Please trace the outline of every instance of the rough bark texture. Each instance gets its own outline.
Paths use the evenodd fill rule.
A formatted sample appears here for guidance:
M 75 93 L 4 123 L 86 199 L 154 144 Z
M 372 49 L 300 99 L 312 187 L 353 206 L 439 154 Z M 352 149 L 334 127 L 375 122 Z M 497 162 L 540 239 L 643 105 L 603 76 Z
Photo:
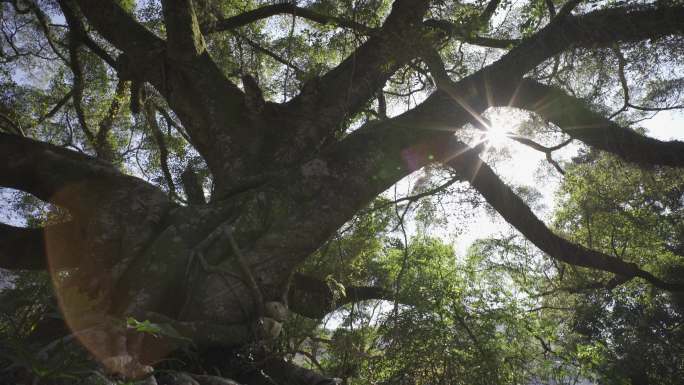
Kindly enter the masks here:
M 93 158 L 63 148 L 14 135 L 0 134 L 0 186 L 24 191 L 67 210 L 68 219 L 42 229 L 23 229 L 0 224 L 0 267 L 16 269 L 49 268 L 54 273 L 71 269 L 77 285 L 105 296 L 94 318 L 118 317 L 155 318 L 174 324 L 180 332 L 205 348 L 230 349 L 265 339 L 278 328 L 282 319 L 266 304 L 281 303 L 302 315 L 317 318 L 346 303 L 370 299 L 391 299 L 393 294 L 379 287 L 348 287 L 346 297 L 337 301 L 324 281 L 295 274 L 296 268 L 359 210 L 400 179 L 430 163 L 441 162 L 450 165 L 472 184 L 502 216 L 547 254 L 569 264 L 607 271 L 627 278 L 640 277 L 665 290 L 683 290 L 681 285 L 665 282 L 630 263 L 575 245 L 552 233 L 471 149 L 460 143 L 453 133 L 493 105 L 511 105 L 534 111 L 587 144 L 641 164 L 684 166 L 684 144 L 649 139 L 607 120 L 561 90 L 523 78 L 530 70 L 562 51 L 576 47 L 601 47 L 683 33 L 684 7 L 660 5 L 616 8 L 578 16 L 564 15 L 555 18 L 543 29 L 522 41 L 469 40 L 491 46 L 514 47 L 496 62 L 458 81 L 451 80 L 435 50 L 443 39 L 456 37 L 473 24 L 455 26 L 437 21 L 423 22 L 429 2 L 397 0 L 382 26 L 370 30 L 345 20 L 322 16 L 287 4 L 271 6 L 201 27 L 193 0 L 163 0 L 166 41 L 146 29 L 114 1 L 59 0 L 72 26 L 85 22 L 122 53 L 114 61 L 99 53 L 116 71 L 120 80 L 117 95 L 124 91 L 124 81 L 152 84 L 180 120 L 193 146 L 205 158 L 216 186 L 209 204 L 191 167 L 181 176 L 189 205 L 180 205 L 154 185 L 123 173 L 107 162 L 112 156 Z M 352 54 L 320 78 L 308 81 L 299 95 L 283 105 L 264 101 L 255 82 L 243 77 L 244 93 L 224 75 L 207 51 L 203 33 L 231 29 L 283 12 L 363 31 L 369 36 Z M 347 135 L 340 135 L 341 123 L 374 99 L 394 72 L 419 57 L 427 62 L 439 88 L 422 103 L 399 116 L 370 122 Z M 266 358 L 261 368 L 281 384 L 322 384 L 331 380 L 277 358 Z M 114 100 L 101 128 L 103 145 L 119 106 Z M 95 323 L 66 316 L 72 330 L 88 327 Z M 171 349 L 149 341 L 152 359 Z M 244 375 L 244 382 L 266 383 L 260 378 Z M 99 338 L 84 341 L 95 351 Z M 212 378 L 194 378 L 194 382 L 211 383 Z M 494 10 L 487 7 L 482 17 L 488 19 Z M 112 328 L 104 330 L 112 336 L 120 332 Z

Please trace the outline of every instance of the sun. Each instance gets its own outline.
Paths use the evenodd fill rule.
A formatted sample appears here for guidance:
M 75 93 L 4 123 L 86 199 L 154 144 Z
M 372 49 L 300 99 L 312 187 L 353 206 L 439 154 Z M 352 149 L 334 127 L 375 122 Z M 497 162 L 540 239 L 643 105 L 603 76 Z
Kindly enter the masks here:
M 485 135 L 485 139 L 491 147 L 499 148 L 503 147 L 507 145 L 510 133 L 507 127 L 507 123 L 501 118 L 504 118 L 503 114 L 497 114 L 492 116 L 488 124 L 484 127 L 486 128 Z
M 486 132 L 485 136 L 490 146 L 499 148 L 507 144 L 508 138 L 508 134 L 506 130 L 500 126 L 495 125 L 491 125 Z

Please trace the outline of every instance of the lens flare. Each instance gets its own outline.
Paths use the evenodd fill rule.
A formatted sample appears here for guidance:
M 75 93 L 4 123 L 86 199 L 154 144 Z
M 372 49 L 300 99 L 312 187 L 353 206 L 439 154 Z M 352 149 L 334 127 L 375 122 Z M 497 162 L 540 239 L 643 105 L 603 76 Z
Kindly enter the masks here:
M 501 114 L 497 114 L 490 119 L 489 124 L 486 125 L 486 129 L 484 139 L 488 142 L 489 146 L 496 148 L 500 148 L 506 146 L 508 141 L 509 131 L 505 127 L 509 126 L 501 119 L 506 115 Z

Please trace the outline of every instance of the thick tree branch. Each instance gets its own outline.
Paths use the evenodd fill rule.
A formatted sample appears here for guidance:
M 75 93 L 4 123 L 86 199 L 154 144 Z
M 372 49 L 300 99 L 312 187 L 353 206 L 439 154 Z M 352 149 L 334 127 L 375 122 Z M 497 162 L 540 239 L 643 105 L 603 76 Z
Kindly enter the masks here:
M 490 0 L 487 4 L 487 5 L 483 11 L 478 17 L 478 22 L 481 24 L 487 24 L 490 20 L 496 11 L 496 10 L 500 3 L 500 0 Z
M 187 131 L 195 147 L 205 159 L 217 182 L 219 192 L 225 182 L 239 178 L 250 162 L 244 159 L 245 153 L 244 148 L 253 147 L 262 140 L 262 133 L 250 126 L 244 106 L 244 94 L 224 76 L 221 70 L 202 47 L 191 5 L 187 0 L 168 1 L 165 5 L 166 20 L 170 29 L 168 52 L 167 44 L 140 24 L 114 1 L 95 2 L 84 0 L 76 0 L 87 19 L 101 35 L 124 53 L 117 61 L 117 71 L 122 79 L 130 79 L 137 82 L 148 81 L 165 97 Z
M 638 267 L 637 265 L 570 242 L 549 230 L 543 222 L 539 220 L 527 205 L 497 176 L 495 172 L 464 144 L 456 142 L 452 151 L 464 154 L 445 163 L 467 179 L 471 184 L 504 219 L 513 226 L 541 250 L 551 257 L 572 265 L 610 272 L 623 277 L 639 277 L 659 288 L 672 291 L 684 291 L 684 283 L 665 282 Z
M 75 0 L 86 18 L 105 39 L 132 58 L 141 59 L 145 58 L 152 59 L 165 49 L 165 43 L 140 24 L 115 1 L 107 0 L 95 2 L 84 0 Z M 70 7 L 70 0 L 59 0 L 63 9 Z
M 181 180 L 183 188 L 189 204 L 206 204 L 206 200 L 204 194 L 201 182 L 198 177 L 192 166 L 188 166 L 181 175 Z
M 546 58 L 571 46 L 611 44 L 616 40 L 634 40 L 673 33 L 679 30 L 683 23 L 670 15 L 684 12 L 684 7 L 658 8 L 646 7 L 639 10 L 617 10 L 599 11 L 578 17 L 569 16 L 553 24 L 519 45 L 497 62 L 458 82 L 447 82 L 453 92 L 437 91 L 418 106 L 395 118 L 370 123 L 323 151 L 319 157 L 302 166 L 301 171 L 307 182 L 307 189 L 290 186 L 290 196 L 301 196 L 303 201 L 315 191 L 329 205 L 305 204 L 308 216 L 282 226 L 282 231 L 273 232 L 255 245 L 256 251 L 265 253 L 273 247 L 280 247 L 283 237 L 288 239 L 288 250 L 283 250 L 283 257 L 294 264 L 310 252 L 316 242 L 326 238 L 374 197 L 411 172 L 439 159 L 435 151 L 450 141 L 453 136 L 449 131 L 454 131 L 465 123 L 481 119 L 480 114 L 490 106 L 507 105 L 515 92 L 521 76 Z M 642 30 L 631 26 L 651 26 L 653 30 Z M 365 159 L 358 154 L 373 154 Z M 309 219 L 325 217 L 325 221 Z M 567 27 L 567 33 L 560 32 Z
M 463 41 L 469 44 L 481 46 L 485 47 L 507 49 L 513 47 L 521 42 L 519 39 L 503 39 L 478 36 L 473 37 L 469 37 Z
M 294 3 L 281 3 L 264 6 L 242 13 L 238 15 L 216 21 L 208 25 L 203 26 L 202 30 L 205 34 L 234 29 L 250 24 L 257 21 L 277 15 L 288 14 L 307 19 L 320 24 L 331 24 L 346 28 L 349 28 L 361 33 L 366 34 L 370 33 L 372 29 L 359 23 L 341 18 L 323 14 L 304 8 L 296 6 Z
M 82 154 L 29 139 L 0 133 L 0 186 L 13 188 L 30 193 L 45 201 L 50 202 L 62 188 L 71 183 L 77 183 L 95 177 L 115 177 L 120 175 L 117 170 L 105 163 L 101 162 Z
M 47 264 L 45 254 L 45 248 L 42 229 L 29 229 L 0 224 L 0 268 L 13 270 L 18 269 L 24 269 L 33 270 L 46 269 Z
M 571 47 L 585 47 L 589 48 L 606 47 L 618 42 L 637 41 L 647 39 L 655 39 L 674 34 L 682 34 L 684 30 L 684 6 L 654 6 L 609 8 L 577 16 L 556 17 L 553 21 L 537 33 L 524 41 L 490 67 L 490 71 L 495 70 L 500 75 L 507 76 L 520 77 L 545 60 Z
M 298 125 L 291 137 L 297 138 L 297 146 L 316 147 L 339 127 L 339 123 L 352 114 L 359 111 L 383 86 L 389 77 L 400 68 L 416 57 L 424 42 L 422 26 L 422 18 L 427 10 L 428 1 L 415 1 L 399 0 L 394 2 L 391 13 L 381 28 L 336 67 L 320 78 L 309 81 L 304 87 L 303 91 L 289 103 L 289 113 L 299 118 Z
M 600 114 L 593 111 L 582 101 L 566 94 L 563 90 L 553 87 L 544 85 L 529 79 L 524 79 L 520 84 L 511 104 L 537 113 L 545 119 L 552 122 L 558 126 L 567 134 L 573 138 L 581 141 L 588 145 L 617 155 L 626 160 L 639 164 L 684 167 L 684 142 L 676 141 L 665 142 L 644 136 L 630 129 L 622 127 Z
M 17 189 L 32 194 L 40 199 L 69 209 L 72 216 L 78 216 L 84 210 L 91 210 L 91 205 L 105 194 L 107 186 L 114 185 L 121 187 L 130 186 L 140 186 L 153 192 L 156 188 L 141 180 L 122 174 L 108 163 L 100 161 L 83 154 L 48 144 L 9 134 L 0 134 L 0 186 Z
M 391 301 L 395 297 L 391 291 L 383 288 L 370 286 L 351 286 L 345 287 L 345 291 L 346 295 L 335 299 L 335 295 L 329 286 L 322 280 L 309 276 L 298 273 L 294 275 L 288 297 L 289 308 L 294 312 L 309 318 L 319 319 L 339 308 L 347 304 L 373 299 Z
M 432 140 L 439 142 L 449 137 L 452 133 L 429 129 L 435 126 L 424 120 L 412 120 L 413 114 L 405 114 L 400 117 L 369 123 L 297 169 L 287 178 L 303 178 L 303 183 L 288 185 L 286 195 L 298 203 L 298 212 L 307 214 L 288 216 L 265 237 L 257 241 L 253 249 L 256 254 L 269 255 L 273 247 L 280 248 L 280 263 L 295 266 L 315 249 L 350 218 L 378 195 L 404 176 L 432 161 L 428 149 Z M 318 200 L 312 201 L 310 196 L 316 196 Z M 283 239 L 287 239 L 287 244 L 284 248 Z M 464 125 L 467 121 L 466 117 L 462 116 Z
M 167 34 L 167 45 L 168 53 L 171 57 L 181 59 L 186 57 L 191 58 L 202 54 L 206 49 L 203 37 L 200 31 L 199 25 L 192 0 L 162 0 L 163 11 Z
M 62 223 L 50 225 L 44 228 L 22 228 L 0 224 L 0 268 L 12 270 L 45 270 L 48 266 L 48 253 L 59 256 L 50 260 L 58 265 L 50 266 L 54 269 L 77 266 L 80 261 L 81 254 L 78 246 L 81 242 L 73 222 Z M 47 237 L 54 241 L 49 242 L 50 248 L 48 249 Z
M 100 58 L 105 62 L 111 67 L 115 69 L 117 68 L 116 60 L 113 58 L 101 47 L 87 34 L 81 37 L 83 45 L 87 47 L 90 51 Z
M 471 99 L 478 95 L 482 98 L 487 98 L 490 103 L 507 104 L 514 91 L 518 79 L 544 61 L 551 57 L 572 47 L 582 47 L 593 48 L 610 46 L 617 42 L 637 41 L 647 39 L 654 39 L 673 34 L 681 34 L 684 29 L 684 6 L 644 6 L 605 9 L 578 16 L 568 16 L 556 19 L 537 33 L 522 41 L 499 60 L 455 84 L 463 100 Z M 422 104 L 429 104 L 436 109 L 438 102 L 430 98 Z M 449 105 L 443 105 L 441 109 L 447 109 Z
M 80 41 L 84 45 L 89 48 L 92 52 L 113 68 L 117 68 L 116 61 L 88 35 L 82 21 L 74 9 L 71 0 L 60 0 L 59 3 L 62 11 L 69 26 L 69 33 Z

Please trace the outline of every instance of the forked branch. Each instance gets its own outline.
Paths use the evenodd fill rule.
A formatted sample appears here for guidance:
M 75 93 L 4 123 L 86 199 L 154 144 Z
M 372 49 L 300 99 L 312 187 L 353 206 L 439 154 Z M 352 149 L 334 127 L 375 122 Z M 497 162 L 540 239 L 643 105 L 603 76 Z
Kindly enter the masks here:
M 562 89 L 542 84 L 530 79 L 523 79 L 519 86 L 512 102 L 513 106 L 522 108 L 535 112 L 545 119 L 560 127 L 567 134 L 572 138 L 579 140 L 588 145 L 617 155 L 624 159 L 638 164 L 651 165 L 663 165 L 675 167 L 684 167 L 684 142 L 678 141 L 662 141 L 642 135 L 633 130 L 621 126 L 598 113 L 593 111 L 582 101 L 567 94 Z
M 550 147 L 547 147 L 540 144 L 529 138 L 523 136 L 517 135 L 508 135 L 509 138 L 520 143 L 529 147 L 537 151 L 544 153 L 547 160 L 562 176 L 566 173 L 561 166 L 552 158 L 552 153 L 557 150 L 566 146 L 571 143 L 573 139 L 569 139 L 558 145 Z
M 643 270 L 633 263 L 627 262 L 620 259 L 573 243 L 555 234 L 540 220 L 536 216 L 520 197 L 498 177 L 496 173 L 463 143 L 456 142 L 453 146 L 454 153 L 463 153 L 445 163 L 467 179 L 471 184 L 504 219 L 513 226 L 541 250 L 553 258 L 572 265 L 610 272 L 627 278 L 638 277 L 661 289 L 672 291 L 684 291 L 684 283 L 666 282 Z

